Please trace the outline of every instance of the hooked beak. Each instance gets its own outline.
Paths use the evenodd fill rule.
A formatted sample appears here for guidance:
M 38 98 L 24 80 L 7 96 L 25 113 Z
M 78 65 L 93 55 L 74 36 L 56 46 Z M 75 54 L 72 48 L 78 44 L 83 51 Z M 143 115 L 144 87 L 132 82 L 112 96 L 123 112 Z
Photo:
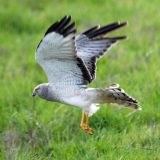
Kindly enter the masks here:
M 35 91 L 33 91 L 32 96 L 35 97 L 36 95 Z

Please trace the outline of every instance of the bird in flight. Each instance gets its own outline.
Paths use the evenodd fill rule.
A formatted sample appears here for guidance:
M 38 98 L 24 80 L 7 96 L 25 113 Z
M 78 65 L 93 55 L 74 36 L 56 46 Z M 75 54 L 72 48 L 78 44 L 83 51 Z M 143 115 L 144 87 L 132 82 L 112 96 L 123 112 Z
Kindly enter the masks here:
M 34 96 L 38 96 L 46 100 L 58 102 L 78 107 L 82 109 L 82 115 L 80 125 L 81 129 L 85 131 L 90 134 L 93 134 L 93 130 L 89 126 L 89 118 L 99 109 L 98 105 L 108 103 L 115 103 L 129 108 L 136 109 L 141 109 L 137 101 L 126 93 L 118 84 L 114 84 L 108 87 L 103 89 L 97 88 L 87 88 L 87 85 L 91 83 L 95 79 L 96 75 L 96 63 L 112 45 L 121 40 L 126 39 L 126 36 L 121 36 L 111 37 L 107 36 L 108 33 L 115 30 L 120 28 L 126 25 L 126 22 L 115 22 L 101 27 L 98 25 L 89 29 L 78 35 L 76 33 L 75 23 L 71 21 L 71 16 L 65 16 L 60 20 L 51 25 L 46 32 L 44 36 L 38 45 L 36 51 L 36 60 L 41 67 L 42 67 L 48 78 L 48 83 L 43 83 L 35 87 L 32 94 Z

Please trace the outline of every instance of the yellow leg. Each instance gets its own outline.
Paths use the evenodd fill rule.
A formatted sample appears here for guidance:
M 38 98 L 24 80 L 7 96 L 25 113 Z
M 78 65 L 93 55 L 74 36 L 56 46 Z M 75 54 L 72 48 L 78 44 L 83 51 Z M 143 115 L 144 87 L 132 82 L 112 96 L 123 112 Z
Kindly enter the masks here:
M 86 113 L 82 112 L 81 122 L 80 125 L 81 129 L 85 130 L 88 134 L 92 135 L 93 133 L 92 127 L 91 129 L 88 124 L 89 122 L 89 118 L 86 114 L 86 123 L 84 123 L 84 114 Z
M 86 132 L 91 135 L 93 134 L 93 129 L 89 127 L 89 118 L 87 114 L 86 117 L 86 123 L 87 129 L 86 127 Z
M 86 113 L 82 112 L 81 121 L 80 125 L 81 129 L 86 130 L 87 127 L 85 123 L 84 122 L 84 114 Z
M 84 112 L 82 112 L 81 120 L 80 127 L 82 127 L 84 123 Z
M 88 127 L 89 119 L 89 118 L 86 114 L 86 124 Z

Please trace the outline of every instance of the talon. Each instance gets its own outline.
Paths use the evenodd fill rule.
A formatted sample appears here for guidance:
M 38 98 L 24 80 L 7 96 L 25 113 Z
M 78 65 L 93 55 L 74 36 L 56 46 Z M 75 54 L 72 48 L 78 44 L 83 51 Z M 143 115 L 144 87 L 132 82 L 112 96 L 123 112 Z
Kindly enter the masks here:
M 87 133 L 91 135 L 93 135 L 93 129 L 88 127 L 86 130 Z
M 86 130 L 87 129 L 87 125 L 85 124 L 81 125 L 80 126 L 82 130 Z
M 89 127 L 85 124 L 81 125 L 83 126 L 80 126 L 82 130 L 86 131 L 88 134 L 93 135 L 93 129 Z
M 88 134 L 93 135 L 93 129 L 88 126 L 89 117 L 87 115 L 86 118 L 86 123 L 82 122 L 84 121 L 84 112 L 82 112 L 82 116 L 81 121 L 80 128 L 88 133 Z

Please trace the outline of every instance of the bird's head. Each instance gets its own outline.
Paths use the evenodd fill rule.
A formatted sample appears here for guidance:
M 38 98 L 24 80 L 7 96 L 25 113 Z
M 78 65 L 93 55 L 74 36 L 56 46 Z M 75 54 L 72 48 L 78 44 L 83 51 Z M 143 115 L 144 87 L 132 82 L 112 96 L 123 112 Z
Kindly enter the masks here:
M 45 84 L 41 84 L 37 86 L 33 89 L 32 95 L 33 97 L 38 96 L 42 98 L 46 98 L 44 97 L 47 96 L 48 88 L 48 84 L 44 83 Z

